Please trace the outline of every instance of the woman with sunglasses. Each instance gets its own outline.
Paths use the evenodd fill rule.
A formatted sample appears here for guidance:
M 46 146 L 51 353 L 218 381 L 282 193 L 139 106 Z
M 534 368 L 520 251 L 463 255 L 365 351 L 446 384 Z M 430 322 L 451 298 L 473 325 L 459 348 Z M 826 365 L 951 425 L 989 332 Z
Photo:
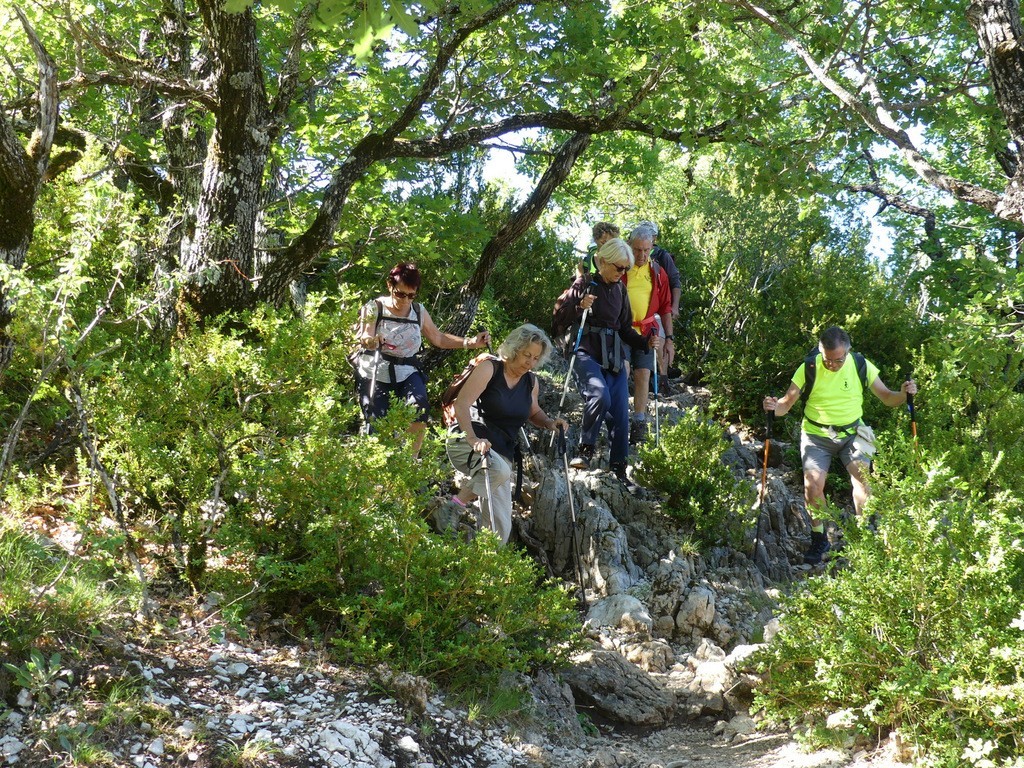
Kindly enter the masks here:
M 491 341 L 486 330 L 473 337 L 463 337 L 439 331 L 424 306 L 414 301 L 421 284 L 421 274 L 413 263 L 399 263 L 392 268 L 387 278 L 388 294 L 368 302 L 361 310 L 358 338 L 363 350 L 356 363 L 361 407 L 367 424 L 386 414 L 393 396 L 417 408 L 417 420 L 409 427 L 413 437 L 413 454 L 418 454 L 424 438 L 429 409 L 425 378 L 418 357 L 424 337 L 434 346 L 444 349 L 485 348 Z
M 585 310 L 590 309 L 575 354 L 574 370 L 584 403 L 579 451 L 570 464 L 577 469 L 590 469 L 602 423 L 608 423 L 610 448 L 610 468 L 631 491 L 636 487 L 627 479 L 626 469 L 630 420 L 627 360 L 623 345 L 639 350 L 660 349 L 663 341 L 656 336 L 644 337 L 633 328 L 632 315 L 627 292 L 621 281 L 623 276 L 634 264 L 632 249 L 620 238 L 612 238 L 603 244 L 594 255 L 595 273 L 576 278 L 563 303 L 556 311 L 555 326 L 579 326 Z

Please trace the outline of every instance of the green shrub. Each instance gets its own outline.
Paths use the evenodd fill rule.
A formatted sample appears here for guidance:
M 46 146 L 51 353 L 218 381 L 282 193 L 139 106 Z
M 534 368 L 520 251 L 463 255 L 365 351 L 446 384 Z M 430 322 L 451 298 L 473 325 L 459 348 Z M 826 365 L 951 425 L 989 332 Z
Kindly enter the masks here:
M 699 541 L 709 546 L 725 542 L 737 545 L 742 539 L 743 511 L 752 504 L 753 486 L 737 479 L 730 468 L 720 460 L 731 443 L 723 439 L 723 428 L 696 410 L 689 410 L 678 423 L 661 429 L 659 445 L 649 440 L 638 451 L 637 479 L 640 483 L 665 495 L 664 508 L 667 513 L 685 524 Z
M 164 356 L 157 349 L 123 358 L 110 379 L 95 380 L 90 389 L 101 450 L 153 548 L 172 549 L 176 564 L 196 588 L 223 590 L 235 616 L 260 608 L 329 633 L 340 652 L 360 662 L 389 661 L 438 679 L 471 681 L 492 670 L 521 669 L 562 658 L 579 628 L 570 598 L 557 585 L 538 586 L 538 570 L 513 550 L 497 548 L 487 535 L 465 545 L 430 534 L 420 512 L 449 468 L 436 435 L 429 435 L 417 460 L 410 456 L 407 431 L 413 411 L 397 403 L 368 437 L 354 436 L 354 407 L 336 383 L 345 371 L 341 346 L 329 343 L 339 330 L 337 319 L 320 317 L 306 322 L 264 311 L 189 335 Z
M 1020 498 L 1008 494 L 986 499 L 939 462 L 933 462 L 924 478 L 889 487 L 879 482 L 869 508 L 881 520 L 876 535 L 848 525 L 845 554 L 850 566 L 830 578 L 809 580 L 782 602 L 782 628 L 761 659 L 768 680 L 757 692 L 757 703 L 775 721 L 822 723 L 833 712 L 850 709 L 863 731 L 877 735 L 895 726 L 924 749 L 933 765 L 958 766 L 974 741 L 993 744 L 988 757 L 994 760 L 1019 754 L 1024 746 L 1024 700 L 1019 695 L 1024 677 L 1024 622 L 1020 599 L 1024 578 L 1024 529 L 1019 516 Z

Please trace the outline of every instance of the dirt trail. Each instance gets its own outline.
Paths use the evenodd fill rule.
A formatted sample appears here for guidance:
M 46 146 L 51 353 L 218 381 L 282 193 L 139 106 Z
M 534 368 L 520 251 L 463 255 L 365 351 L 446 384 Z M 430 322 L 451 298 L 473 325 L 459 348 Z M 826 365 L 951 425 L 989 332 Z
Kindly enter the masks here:
M 729 744 L 709 727 L 687 726 L 673 726 L 643 736 L 615 735 L 593 739 L 586 749 L 588 756 L 578 768 L 603 768 L 608 765 L 629 768 L 837 768 L 841 766 L 862 766 L 866 768 L 907 768 L 907 764 L 897 762 L 881 752 L 872 755 L 860 754 L 855 760 L 845 751 L 831 749 L 807 753 L 785 733 L 757 735 L 743 742 Z

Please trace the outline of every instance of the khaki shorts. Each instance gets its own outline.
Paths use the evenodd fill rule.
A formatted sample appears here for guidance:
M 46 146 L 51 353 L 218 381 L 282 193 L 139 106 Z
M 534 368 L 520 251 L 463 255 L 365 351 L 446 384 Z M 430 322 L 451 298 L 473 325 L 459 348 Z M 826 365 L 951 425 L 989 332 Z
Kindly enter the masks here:
M 815 435 L 811 435 L 806 432 L 801 433 L 800 449 L 803 471 L 814 470 L 824 473 L 828 473 L 833 458 L 838 456 L 845 468 L 854 460 L 868 465 L 871 461 L 871 457 L 859 450 L 855 443 L 858 434 L 854 431 L 845 436 L 840 436 L 835 439 Z

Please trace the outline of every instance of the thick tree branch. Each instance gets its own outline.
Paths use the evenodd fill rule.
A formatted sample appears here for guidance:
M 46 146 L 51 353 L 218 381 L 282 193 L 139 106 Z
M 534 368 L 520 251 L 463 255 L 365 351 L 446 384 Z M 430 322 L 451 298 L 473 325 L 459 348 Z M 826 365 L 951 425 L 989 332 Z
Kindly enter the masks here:
M 673 143 L 688 144 L 700 141 L 711 142 L 721 141 L 727 129 L 740 121 L 729 120 L 704 129 L 669 129 L 638 119 L 619 117 L 614 113 L 607 116 L 581 115 L 563 109 L 550 112 L 540 112 L 517 115 L 484 125 L 476 126 L 455 134 L 419 139 L 395 139 L 389 157 L 435 158 L 446 155 L 516 131 L 532 128 L 545 128 L 589 133 L 593 135 L 619 130 L 643 134 Z
M 381 132 L 368 134 L 353 147 L 348 158 L 334 174 L 324 194 L 317 214 L 308 228 L 258 275 L 257 294 L 263 300 L 277 304 L 286 301 L 290 282 L 330 245 L 350 190 L 372 164 L 388 157 L 397 157 L 394 146 L 397 136 L 411 125 L 440 83 L 441 79 L 459 48 L 471 35 L 500 20 L 518 8 L 532 4 L 535 0 L 500 0 L 493 7 L 459 27 L 446 42 L 442 43 L 421 85 L 395 120 Z
M 39 39 L 24 13 L 16 6 L 15 11 L 29 40 L 37 61 L 38 81 L 37 103 L 38 111 L 36 129 L 29 143 L 28 153 L 35 165 L 35 174 L 38 186 L 45 176 L 56 131 L 58 115 L 58 92 L 56 80 L 56 66 Z
M 382 142 L 388 143 L 410 126 L 439 85 L 455 54 L 461 46 L 471 35 L 503 18 L 513 11 L 521 7 L 534 4 L 536 0 L 499 0 L 491 8 L 457 29 L 447 41 L 441 44 L 435 57 L 417 92 L 409 100 L 402 112 L 382 134 L 380 138 Z
M 529 197 L 519 208 L 514 211 L 484 247 L 474 273 L 463 290 L 461 304 L 451 322 L 445 325 L 456 333 L 464 334 L 468 332 L 479 306 L 480 299 L 501 255 L 536 222 L 546 207 L 552 194 L 568 176 L 576 162 L 592 141 L 592 135 L 586 132 L 578 132 L 562 144 Z M 437 350 L 427 356 L 425 364 L 429 369 L 444 355 L 443 351 Z
M 278 78 L 277 92 L 270 108 L 272 132 L 275 139 L 279 133 L 281 126 L 293 99 L 299 82 L 302 48 L 307 41 L 311 21 L 318 7 L 319 2 L 308 2 L 297 18 L 292 32 L 289 48 L 283 60 Z

